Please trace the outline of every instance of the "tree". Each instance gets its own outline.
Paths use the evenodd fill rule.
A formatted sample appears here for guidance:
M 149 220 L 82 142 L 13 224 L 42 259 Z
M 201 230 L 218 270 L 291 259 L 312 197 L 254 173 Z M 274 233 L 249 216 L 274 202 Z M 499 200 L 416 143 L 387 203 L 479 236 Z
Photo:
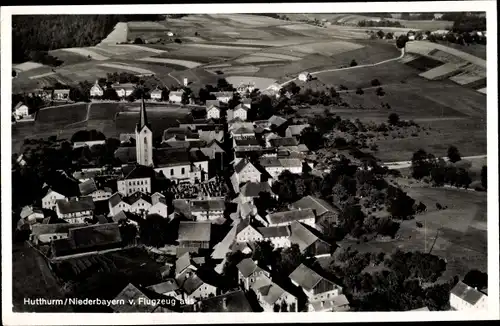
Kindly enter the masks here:
M 376 95 L 381 97 L 382 96 L 386 95 L 385 94 L 385 92 L 382 87 L 378 87 L 376 90 Z
M 453 146 L 449 146 L 448 150 L 447 151 L 447 157 L 449 158 L 450 162 L 455 163 L 461 160 L 461 156 L 457 147 Z
M 398 37 L 396 41 L 396 45 L 399 49 L 404 48 L 406 44 L 409 40 L 408 36 L 406 35 L 402 35 Z
M 312 127 L 308 127 L 304 129 L 303 129 L 299 137 L 300 141 L 307 146 L 307 148 L 313 151 L 315 151 L 323 147 L 324 140 L 322 135 Z
M 364 92 L 362 88 L 358 87 L 356 91 L 356 94 L 360 95 L 364 94 Z
M 432 167 L 434 167 L 436 163 L 435 157 L 431 154 L 429 154 L 422 149 L 421 149 L 413 154 L 412 159 L 412 177 L 416 179 L 422 179 L 422 178 L 430 175 Z
M 481 184 L 484 189 L 487 189 L 487 166 L 483 166 L 481 170 Z
M 175 37 L 174 42 L 180 44 L 182 43 L 182 40 L 178 38 L 176 38 Z
M 395 218 L 404 220 L 412 218 L 414 216 L 415 212 L 414 206 L 415 200 L 410 197 L 404 192 L 401 189 L 391 186 L 388 187 L 386 203 L 387 207 L 387 211 Z
M 378 86 L 382 85 L 381 84 L 379 80 L 378 79 L 374 79 L 371 81 L 371 85 L 375 87 Z
M 399 124 L 400 120 L 399 115 L 395 113 L 391 113 L 388 118 L 388 121 L 389 125 L 393 125 L 394 126 Z
M 138 38 L 135 38 L 133 44 L 144 44 L 144 42 L 140 37 L 136 37 Z
M 145 244 L 150 246 L 159 247 L 165 245 L 167 242 L 166 233 L 167 235 L 166 229 L 168 229 L 168 220 L 157 214 L 149 215 L 139 224 L 139 232 L 141 241 Z
M 269 266 L 274 263 L 273 253 L 274 247 L 274 246 L 271 241 L 267 240 L 269 241 L 259 241 L 255 243 L 255 248 L 252 254 L 252 258 L 253 260 L 258 262 L 260 265 L 265 266 Z
M 351 63 L 350 64 L 351 67 L 357 66 L 358 65 L 356 61 L 357 60 L 352 59 Z
M 107 87 L 103 92 L 103 94 L 102 98 L 105 100 L 119 101 L 119 97 L 116 91 L 116 90 L 111 87 Z
M 386 37 L 386 39 L 392 39 L 390 40 L 394 39 L 394 37 L 393 33 L 389 32 L 385 35 Z
M 380 30 L 376 33 L 379 39 L 383 39 L 385 35 L 385 33 L 381 30 Z
M 487 273 L 484 273 L 476 269 L 471 269 L 464 277 L 463 282 L 471 287 L 478 289 L 476 290 L 481 290 L 487 288 L 488 286 L 488 277 Z
M 191 94 L 192 92 L 190 88 L 184 88 L 184 92 L 182 94 L 181 103 L 185 105 L 190 103 Z

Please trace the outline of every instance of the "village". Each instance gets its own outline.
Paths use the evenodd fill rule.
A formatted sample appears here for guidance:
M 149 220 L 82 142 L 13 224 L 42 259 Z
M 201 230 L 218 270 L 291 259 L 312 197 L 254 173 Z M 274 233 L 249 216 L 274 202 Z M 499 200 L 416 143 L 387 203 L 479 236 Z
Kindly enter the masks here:
M 44 195 L 36 201 L 42 205 L 27 205 L 22 209 L 17 229 L 30 231 L 29 244 L 44 256 L 49 266 L 68 264 L 78 270 L 92 265 L 93 257 L 142 248 L 163 265 L 156 271 L 162 281 L 154 284 L 128 284 L 113 297 L 118 304 L 111 307 L 114 312 L 187 312 L 206 311 L 333 312 L 350 310 L 350 302 L 344 293 L 342 280 L 318 267 L 318 259 L 329 258 L 341 248 L 325 234 L 325 216 L 331 226 L 336 226 L 342 210 L 333 203 L 312 195 L 307 195 L 287 205 L 274 205 L 281 200 L 272 185 L 288 175 L 323 175 L 328 170 L 316 170 L 317 162 L 311 158 L 311 151 L 301 140 L 304 129 L 311 128 L 310 124 L 292 124 L 289 119 L 276 115 L 266 120 L 248 121 L 247 113 L 252 107 L 252 85 L 241 85 L 231 91 L 211 93 L 213 100 L 205 100 L 206 116 L 193 122 L 164 130 L 160 146 L 155 145 L 144 92 L 139 100 L 140 112 L 135 131 L 120 136 L 121 145 L 113 154 L 121 162 L 120 166 L 95 166 L 74 171 L 65 177 L 79 184 L 76 194 L 66 187 L 46 182 L 43 187 Z M 451 309 L 479 309 L 486 304 L 487 296 L 460 281 L 450 292 Z M 265 251 L 276 250 L 301 257 L 286 276 L 271 269 L 276 263 L 270 261 Z M 75 149 L 107 144 L 105 140 L 89 139 L 72 143 Z M 126 98 L 141 85 L 115 86 L 119 98 Z M 91 99 L 103 96 L 102 88 L 97 81 L 90 91 Z M 169 93 L 169 103 L 180 103 L 183 97 L 181 90 Z M 145 300 L 160 302 L 162 298 L 174 298 L 169 304 L 144 304 Z M 353 159 L 355 169 L 364 170 L 373 168 Z M 150 99 L 161 99 L 161 90 L 156 89 L 150 92 Z M 27 164 L 21 154 L 16 161 L 21 167 Z M 65 93 L 55 90 L 54 95 L 63 101 Z M 169 228 L 168 234 L 154 234 L 163 231 L 161 224 Z M 150 221 L 149 231 L 144 231 L 144 221 Z M 234 103 L 234 93 L 238 93 L 238 103 Z M 474 297 L 472 304 L 464 298 Z M 228 286 L 228 278 L 236 281 Z M 136 304 L 125 303 L 132 298 Z M 165 241 L 151 240 L 166 237 Z M 416 310 L 430 310 L 425 306 Z

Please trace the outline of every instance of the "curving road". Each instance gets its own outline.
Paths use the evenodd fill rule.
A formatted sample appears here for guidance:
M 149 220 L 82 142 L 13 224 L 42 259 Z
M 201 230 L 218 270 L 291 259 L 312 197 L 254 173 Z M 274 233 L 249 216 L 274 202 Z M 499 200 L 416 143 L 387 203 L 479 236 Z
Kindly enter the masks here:
M 347 70 L 358 69 L 362 68 L 371 67 L 384 64 L 390 62 L 402 59 L 405 54 L 405 51 L 403 47 L 401 50 L 401 55 L 395 58 L 384 60 L 376 63 L 370 64 L 359 65 L 351 67 L 339 68 L 322 70 L 310 73 L 311 75 L 315 75 L 328 72 L 342 71 Z M 289 83 L 298 79 L 298 76 L 285 82 L 281 84 L 278 85 L 282 87 Z
M 382 166 L 388 167 L 390 169 L 402 169 L 411 167 L 411 161 L 400 161 L 398 162 L 386 162 L 382 163 Z M 462 160 L 470 160 L 486 158 L 488 156 L 485 154 L 483 155 L 478 155 L 474 156 L 462 157 Z M 447 161 L 450 160 L 446 157 L 442 157 L 443 160 Z

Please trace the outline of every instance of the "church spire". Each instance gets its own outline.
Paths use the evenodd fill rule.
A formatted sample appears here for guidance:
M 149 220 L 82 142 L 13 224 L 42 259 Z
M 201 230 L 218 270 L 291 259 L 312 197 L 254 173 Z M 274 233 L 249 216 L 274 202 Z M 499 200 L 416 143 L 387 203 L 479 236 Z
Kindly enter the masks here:
M 141 99 L 140 118 L 138 125 L 137 123 L 137 128 L 139 131 L 143 129 L 146 125 L 149 129 L 151 129 L 147 119 L 146 108 L 144 100 L 144 95 L 142 91 L 141 93 Z

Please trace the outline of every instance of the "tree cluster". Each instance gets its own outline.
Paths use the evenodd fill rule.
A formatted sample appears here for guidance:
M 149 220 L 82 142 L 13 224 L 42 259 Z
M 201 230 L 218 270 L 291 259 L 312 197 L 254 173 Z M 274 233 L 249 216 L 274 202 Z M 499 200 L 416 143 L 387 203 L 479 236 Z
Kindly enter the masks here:
M 362 20 L 358 22 L 358 26 L 361 27 L 397 27 L 404 28 L 404 27 L 399 21 L 395 21 L 383 19 L 379 21 L 371 20 Z

